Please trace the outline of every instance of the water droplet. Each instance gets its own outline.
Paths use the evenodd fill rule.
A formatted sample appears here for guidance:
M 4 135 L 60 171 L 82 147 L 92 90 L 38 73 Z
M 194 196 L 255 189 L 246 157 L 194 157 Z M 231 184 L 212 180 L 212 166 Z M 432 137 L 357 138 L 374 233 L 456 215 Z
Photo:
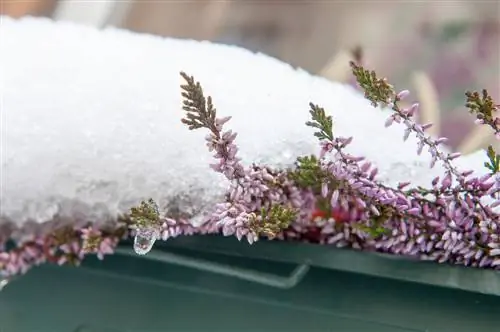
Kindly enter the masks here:
M 159 231 L 153 228 L 146 228 L 144 229 L 137 229 L 136 234 L 134 238 L 134 251 L 139 255 L 144 255 L 148 253 L 152 248 L 155 242 L 159 237 Z
M 0 280 L 0 291 L 4 290 L 3 289 L 8 283 L 9 282 L 8 279 L 2 279 L 4 280 Z

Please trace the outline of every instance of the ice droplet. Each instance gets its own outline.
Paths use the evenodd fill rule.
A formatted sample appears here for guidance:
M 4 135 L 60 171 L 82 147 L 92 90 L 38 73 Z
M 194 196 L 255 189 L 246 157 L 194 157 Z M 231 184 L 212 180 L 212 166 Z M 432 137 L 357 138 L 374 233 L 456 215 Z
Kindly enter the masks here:
M 137 229 L 136 234 L 134 238 L 134 251 L 139 255 L 144 255 L 148 253 L 152 248 L 155 242 L 159 237 L 159 231 L 153 228 L 144 228 L 142 229 Z
M 4 280 L 0 280 L 0 291 L 4 290 L 3 289 L 8 283 L 9 282 L 8 279 L 2 279 Z

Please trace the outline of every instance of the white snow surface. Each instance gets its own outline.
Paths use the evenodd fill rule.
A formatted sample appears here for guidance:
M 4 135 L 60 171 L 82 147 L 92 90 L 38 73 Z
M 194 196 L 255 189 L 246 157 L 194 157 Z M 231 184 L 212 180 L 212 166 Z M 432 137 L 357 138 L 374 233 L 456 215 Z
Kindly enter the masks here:
M 439 167 L 429 172 L 429 155 L 416 156 L 416 140 L 413 136 L 405 143 L 402 139 L 404 128 L 400 125 L 383 128 L 389 111 L 376 110 L 353 88 L 317 77 L 263 54 L 256 54 L 242 48 L 197 41 L 173 39 L 134 33 L 113 28 L 101 30 L 69 23 L 56 23 L 48 19 L 25 18 L 18 20 L 2 17 L 0 30 L 1 138 L 1 215 L 20 224 L 30 220 L 41 222 L 52 219 L 55 214 L 71 216 L 77 214 L 97 221 L 104 216 L 114 216 L 144 199 L 152 197 L 163 207 L 177 195 L 185 196 L 182 209 L 194 208 L 203 211 L 219 200 L 227 188 L 227 181 L 207 166 L 214 161 L 205 146 L 205 130 L 190 131 L 179 121 L 182 117 L 179 71 L 185 71 L 201 82 L 207 95 L 211 95 L 220 116 L 232 115 L 232 119 L 226 126 L 238 132 L 237 143 L 240 148 L 240 156 L 246 163 L 257 162 L 276 166 L 291 165 L 297 156 L 318 152 L 318 143 L 311 129 L 303 125 L 309 118 L 308 103 L 312 101 L 324 107 L 335 119 L 335 135 L 355 137 L 349 151 L 355 155 L 363 155 L 379 167 L 381 180 L 392 183 L 409 180 L 426 186 L 432 177 L 443 171 Z M 460 161 L 470 169 L 482 169 L 483 153 Z

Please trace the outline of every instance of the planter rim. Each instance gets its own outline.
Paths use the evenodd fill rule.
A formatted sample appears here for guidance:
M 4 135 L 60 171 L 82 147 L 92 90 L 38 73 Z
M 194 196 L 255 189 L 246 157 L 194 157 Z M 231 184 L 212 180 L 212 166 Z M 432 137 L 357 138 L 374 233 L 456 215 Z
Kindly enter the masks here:
M 340 248 L 326 245 L 262 240 L 252 245 L 242 241 L 217 235 L 197 235 L 176 238 L 156 244 L 158 249 L 164 249 L 173 248 L 236 256 L 275 261 L 286 263 L 306 264 L 312 267 L 317 267 L 409 282 L 491 295 L 500 296 L 500 271 L 470 267 L 456 266 L 428 261 L 415 260 L 408 257 Z

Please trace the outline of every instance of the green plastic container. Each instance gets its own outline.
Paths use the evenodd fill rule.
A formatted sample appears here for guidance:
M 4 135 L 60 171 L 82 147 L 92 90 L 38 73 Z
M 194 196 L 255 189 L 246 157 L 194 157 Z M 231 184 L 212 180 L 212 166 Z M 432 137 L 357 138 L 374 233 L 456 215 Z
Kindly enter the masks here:
M 79 268 L 46 265 L 32 270 L 26 275 L 11 282 L 0 293 L 0 332 L 115 332 L 224 331 L 275 331 L 396 332 L 411 331 L 448 332 L 489 332 L 500 331 L 500 276 L 498 272 L 412 261 L 402 258 L 337 249 L 333 247 L 270 241 L 262 241 L 251 246 L 235 239 L 212 236 L 172 239 L 158 246 L 143 258 L 134 254 L 129 244 L 120 247 L 116 255 L 107 257 L 104 261 L 89 259 Z

